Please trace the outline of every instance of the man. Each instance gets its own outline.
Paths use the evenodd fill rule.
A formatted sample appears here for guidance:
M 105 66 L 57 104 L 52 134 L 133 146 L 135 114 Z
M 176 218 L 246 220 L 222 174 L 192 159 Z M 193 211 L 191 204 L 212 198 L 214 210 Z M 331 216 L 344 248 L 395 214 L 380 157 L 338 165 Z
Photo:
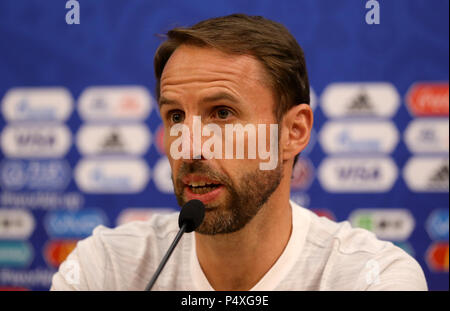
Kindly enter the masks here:
M 200 199 L 206 205 L 205 219 L 195 233 L 184 235 L 155 285 L 154 290 L 427 290 L 427 285 L 422 270 L 415 260 L 391 243 L 378 240 L 372 233 L 361 229 L 354 229 L 346 222 L 340 224 L 319 217 L 289 200 L 292 169 L 298 155 L 308 145 L 313 119 L 309 103 L 309 85 L 303 52 L 294 38 L 282 25 L 263 18 L 243 15 L 232 15 L 204 21 L 190 28 L 177 28 L 168 32 L 168 40 L 159 47 L 155 57 L 158 103 L 165 130 L 165 148 L 170 162 L 175 193 L 180 206 L 192 199 Z M 54 277 L 52 286 L 53 290 L 143 290 L 150 279 L 178 230 L 178 214 L 153 216 L 148 222 L 135 222 L 113 229 L 97 227 L 92 236 L 80 242 Z M 268 169 L 262 169 L 261 163 L 268 163 L 250 142 L 257 135 L 248 130 L 239 138 L 219 137 L 210 149 L 201 147 L 212 134 L 195 138 L 195 128 L 199 126 L 215 124 L 216 133 L 230 125 L 256 125 L 259 144 L 272 147 L 270 154 L 277 159 L 276 165 Z M 230 157 L 221 146 L 229 144 L 230 139 L 237 144 L 243 142 L 247 152 L 247 158 Z M 277 130 L 267 135 L 263 132 L 275 124 Z M 186 130 L 180 138 L 174 128 Z

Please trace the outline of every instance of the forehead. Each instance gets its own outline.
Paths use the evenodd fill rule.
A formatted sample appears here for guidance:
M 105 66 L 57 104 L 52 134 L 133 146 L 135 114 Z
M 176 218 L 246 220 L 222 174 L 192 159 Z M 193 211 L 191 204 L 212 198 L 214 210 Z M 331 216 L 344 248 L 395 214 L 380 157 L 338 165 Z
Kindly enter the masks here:
M 216 49 L 207 47 L 200 47 L 184 44 L 177 48 L 173 53 L 167 62 L 162 73 L 161 80 L 161 92 L 163 92 L 165 87 L 169 87 L 175 85 L 199 82 L 204 82 L 221 81 L 248 87 L 256 83 L 262 84 L 266 87 L 269 85 L 266 72 L 260 61 L 250 55 L 238 55 L 225 53 Z

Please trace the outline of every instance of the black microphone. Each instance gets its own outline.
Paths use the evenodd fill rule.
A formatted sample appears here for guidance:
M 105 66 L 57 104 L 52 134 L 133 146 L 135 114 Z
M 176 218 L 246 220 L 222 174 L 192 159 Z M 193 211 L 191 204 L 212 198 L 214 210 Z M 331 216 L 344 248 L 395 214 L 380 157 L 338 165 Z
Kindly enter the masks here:
M 166 254 L 163 258 L 152 278 L 146 287 L 145 291 L 150 291 L 168 260 L 173 251 L 178 243 L 181 237 L 185 232 L 189 233 L 195 230 L 202 222 L 204 218 L 205 212 L 205 207 L 203 203 L 199 200 L 190 200 L 183 206 L 181 212 L 180 212 L 178 221 L 180 229 L 174 240 L 168 250 Z

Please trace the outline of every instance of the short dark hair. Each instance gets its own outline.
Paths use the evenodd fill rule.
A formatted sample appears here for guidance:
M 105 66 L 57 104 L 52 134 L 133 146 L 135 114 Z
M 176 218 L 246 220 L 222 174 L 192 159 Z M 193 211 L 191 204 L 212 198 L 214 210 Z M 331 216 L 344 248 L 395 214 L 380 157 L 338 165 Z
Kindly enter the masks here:
M 304 103 L 310 104 L 310 89 L 305 60 L 303 51 L 296 40 L 284 26 L 278 23 L 259 16 L 250 16 L 243 14 L 232 14 L 232 15 L 204 20 L 191 27 L 178 27 L 168 31 L 166 40 L 159 47 L 154 58 L 154 67 L 156 79 L 156 96 L 159 102 L 160 92 L 160 79 L 165 66 L 172 53 L 182 44 L 188 44 L 203 47 L 211 47 L 230 54 L 245 55 L 251 55 L 261 62 L 269 78 L 269 82 L 276 96 L 277 104 L 274 109 L 274 115 L 279 123 L 285 114 L 292 106 Z M 295 159 L 294 164 L 297 160 L 298 154 Z

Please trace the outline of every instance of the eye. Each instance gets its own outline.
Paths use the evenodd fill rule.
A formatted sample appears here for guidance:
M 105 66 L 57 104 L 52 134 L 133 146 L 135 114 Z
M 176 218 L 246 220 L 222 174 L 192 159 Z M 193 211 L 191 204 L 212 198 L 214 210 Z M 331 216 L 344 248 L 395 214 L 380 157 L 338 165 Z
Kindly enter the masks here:
M 183 121 L 184 119 L 184 113 L 181 111 L 177 110 L 175 111 L 171 111 L 168 113 L 168 117 L 171 122 L 174 123 L 179 123 Z
M 217 118 L 222 119 L 226 119 L 232 115 L 233 114 L 232 111 L 226 108 L 220 108 L 216 110 L 216 114 Z

